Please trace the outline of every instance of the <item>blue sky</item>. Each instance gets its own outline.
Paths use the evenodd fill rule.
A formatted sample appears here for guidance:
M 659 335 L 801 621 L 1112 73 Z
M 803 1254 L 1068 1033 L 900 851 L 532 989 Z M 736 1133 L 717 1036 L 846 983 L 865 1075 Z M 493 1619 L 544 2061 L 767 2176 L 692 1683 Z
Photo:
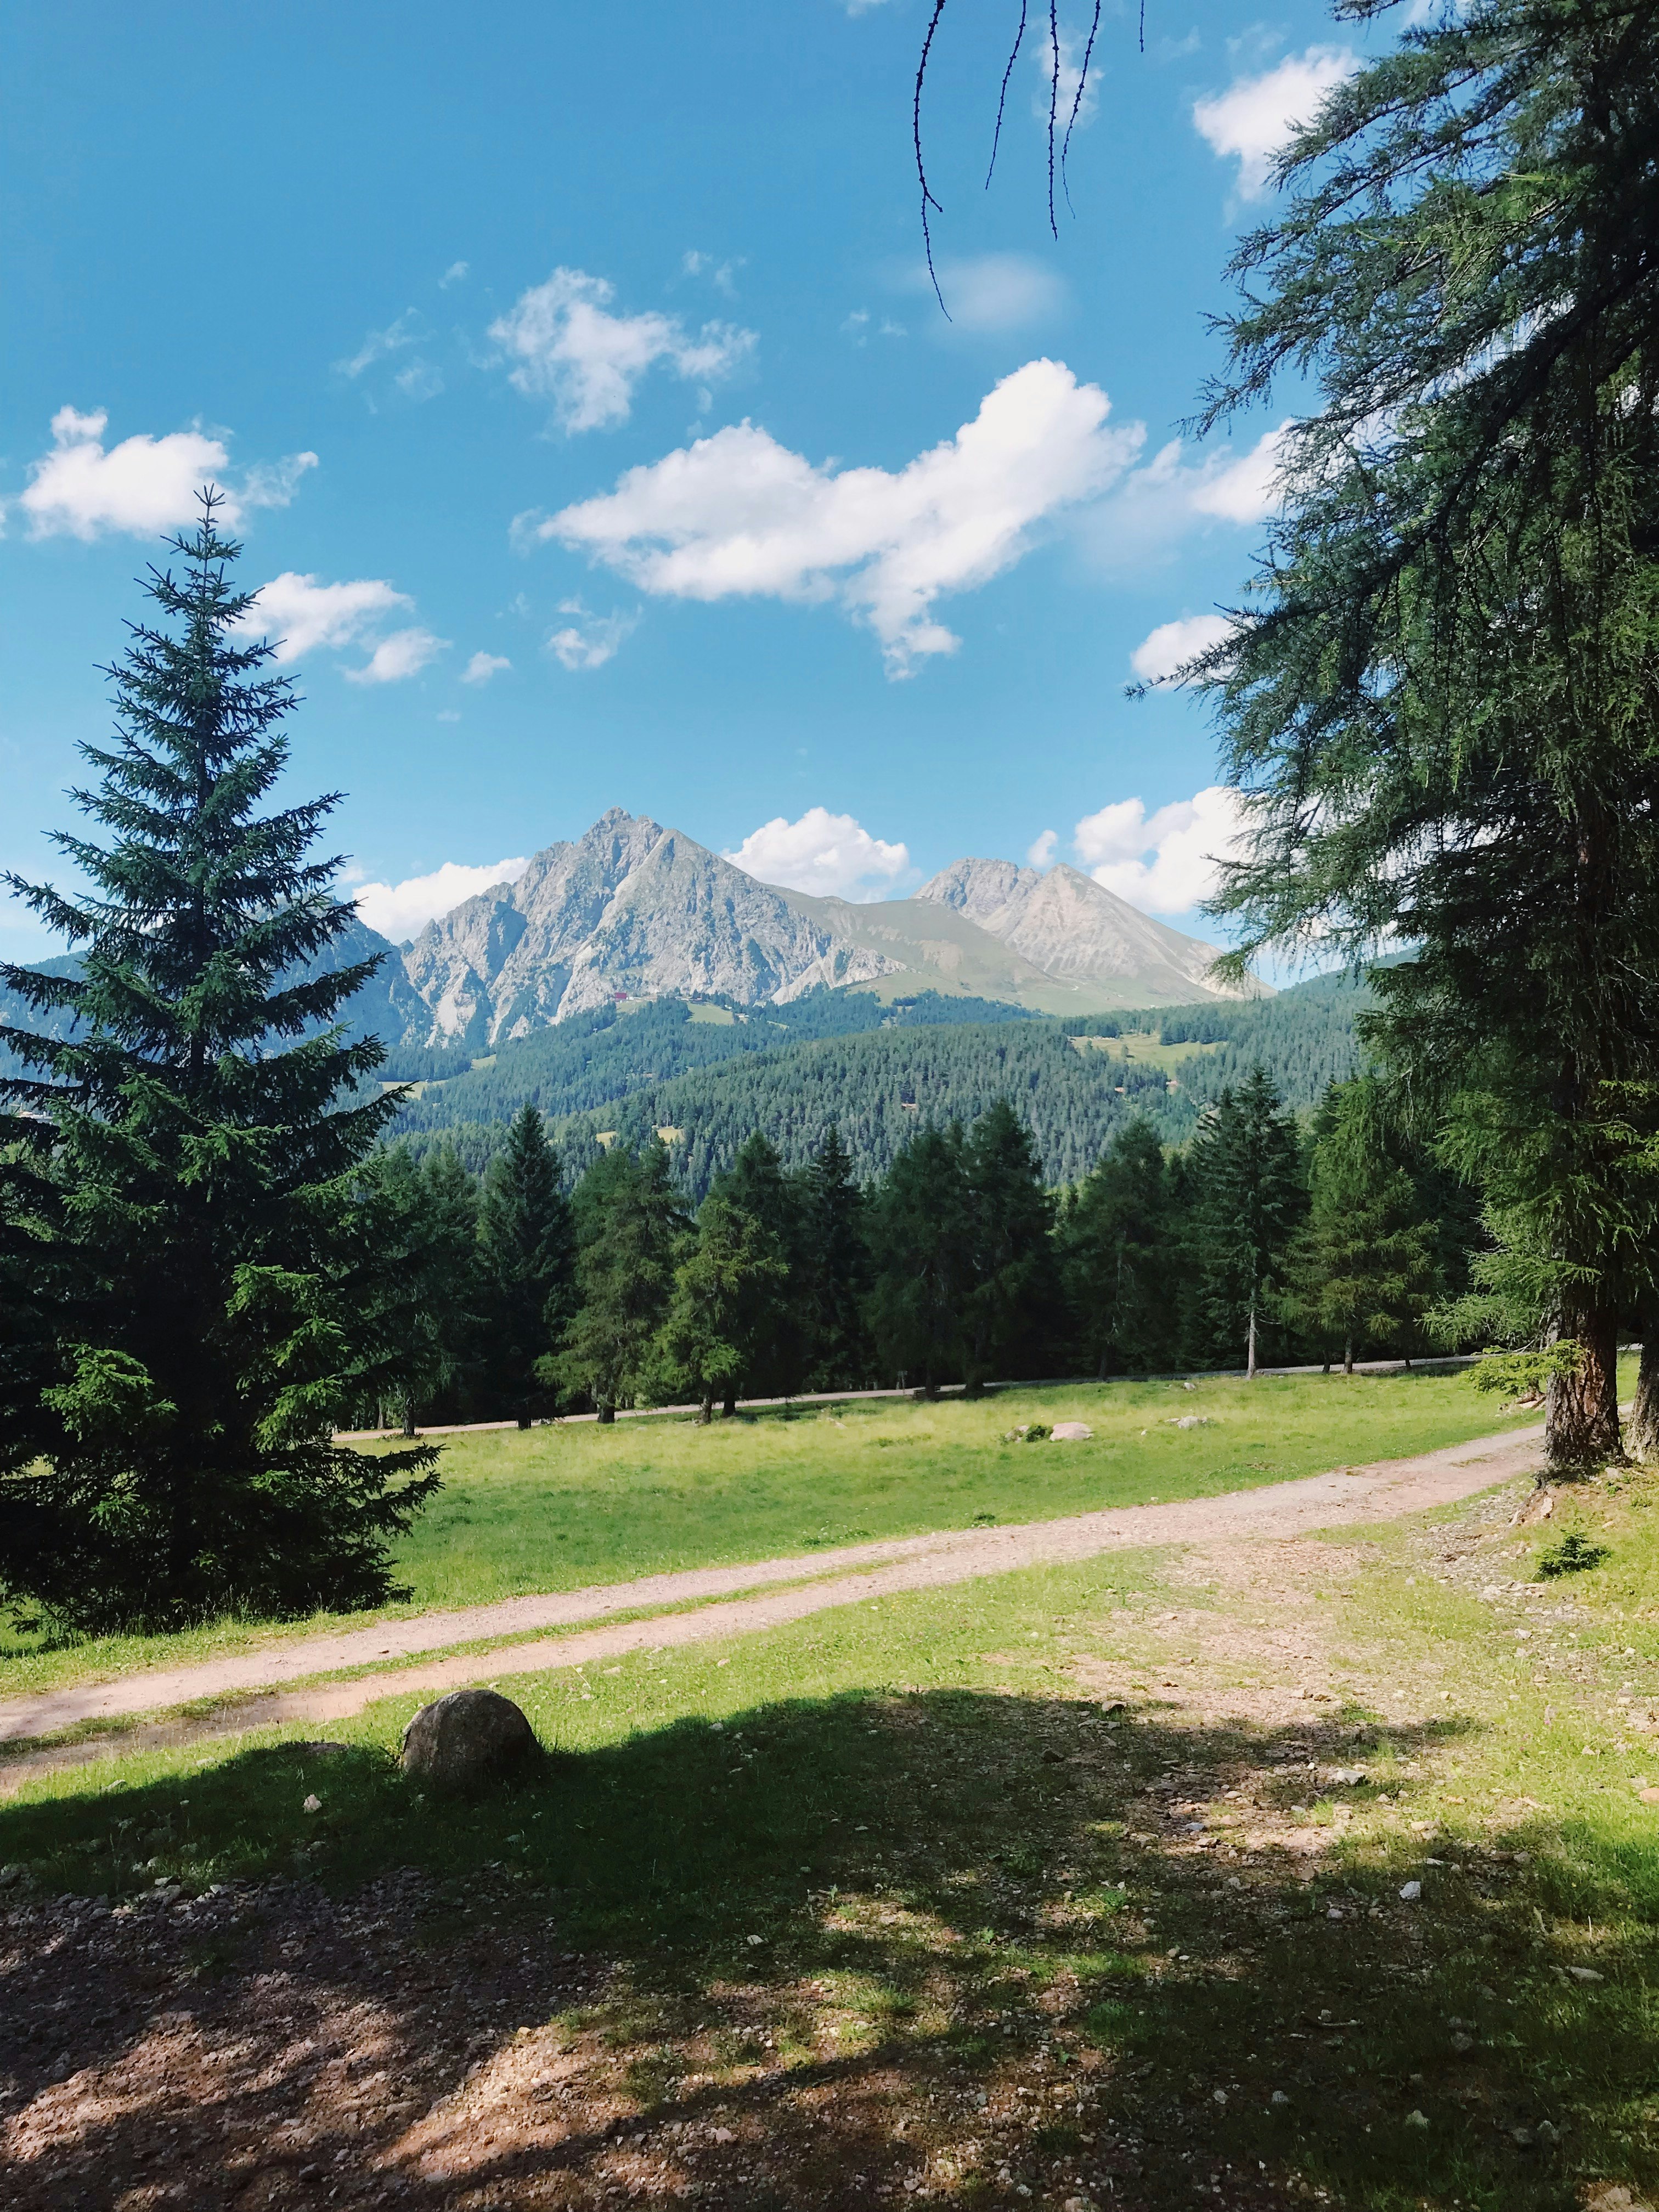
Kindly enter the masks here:
M 908 113 L 924 0 L 614 0 L 605 9 L 503 3 L 469 15 L 421 0 L 234 10 L 179 0 L 157 11 L 66 0 L 7 16 L 0 64 L 12 93 L 0 241 L 9 345 L 0 412 L 0 866 L 51 873 L 43 831 L 67 823 L 77 741 L 106 732 L 106 663 L 143 604 L 133 580 L 204 474 L 222 481 L 305 702 L 291 724 L 294 789 L 343 788 L 337 833 L 370 916 L 394 932 L 614 805 L 652 814 L 774 879 L 854 896 L 892 896 L 963 853 L 1071 860 L 1185 927 L 1229 823 L 1202 718 L 1177 696 L 1127 702 L 1123 686 L 1237 593 L 1272 496 L 1271 434 L 1297 395 L 1200 450 L 1178 429 L 1218 350 L 1203 319 L 1227 304 L 1220 272 L 1236 231 L 1263 214 L 1266 150 L 1346 64 L 1352 38 L 1312 5 L 1263 14 L 1149 0 L 1144 57 L 1131 8 L 1106 9 L 1055 242 L 1046 229 L 1044 28 L 1034 22 L 1013 73 L 995 180 L 983 189 L 998 85 L 1018 0 L 954 0 L 941 24 L 925 113 L 947 323 L 922 273 Z M 27 957 L 46 942 L 17 906 L 0 904 L 0 951 Z M 1087 10 L 1061 9 L 1063 67 L 1075 64 Z

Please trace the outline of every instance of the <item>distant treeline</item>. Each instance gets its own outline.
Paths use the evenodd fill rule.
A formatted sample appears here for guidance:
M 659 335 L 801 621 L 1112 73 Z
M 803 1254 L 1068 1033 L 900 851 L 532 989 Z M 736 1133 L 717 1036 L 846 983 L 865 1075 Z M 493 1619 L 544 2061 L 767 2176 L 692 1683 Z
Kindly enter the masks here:
M 537 1108 L 523 1107 L 480 1178 L 448 1141 L 391 1147 L 375 1169 L 381 1194 L 404 1221 L 404 1282 L 424 1318 L 408 1335 L 400 1377 L 362 1416 L 405 1421 L 517 1417 L 691 1399 L 702 1404 L 878 1384 L 922 1387 L 1061 1373 L 1114 1374 L 1427 1351 L 1435 1316 L 1467 1289 L 1471 1249 L 1481 1242 L 1470 1195 L 1393 1127 L 1369 1078 L 1328 1085 L 1311 1117 L 1297 1120 L 1260 1066 L 1206 1108 L 1185 1147 L 1167 1148 L 1149 1116 L 1129 1112 L 1087 1174 L 1057 1195 L 1048 1186 L 1031 1128 L 1006 1095 L 972 1121 L 911 1125 L 883 1176 L 865 1183 L 834 1123 L 793 1166 L 763 1131 L 750 1131 L 697 1201 L 656 1135 L 592 1153 L 572 1191 Z
M 1115 1133 L 1139 1116 L 1168 1145 L 1188 1142 L 1206 1110 L 1259 1063 L 1292 1111 L 1310 1112 L 1329 1084 L 1352 1075 L 1359 1056 L 1353 1021 L 1365 993 L 1340 979 L 1324 979 L 1269 1000 L 1124 1015 L 1043 1019 L 933 994 L 892 1011 L 864 994 L 824 993 L 800 1003 L 803 1021 L 862 1020 L 861 1029 L 777 1042 L 769 1024 L 796 1008 L 768 1009 L 724 1028 L 698 1019 L 678 1000 L 624 1015 L 585 1017 L 501 1051 L 494 1062 L 405 1104 L 396 1127 L 418 1156 L 446 1140 L 473 1173 L 483 1171 L 504 1143 L 508 1115 L 530 1103 L 546 1119 L 572 1182 L 603 1141 L 635 1150 L 665 1129 L 678 1181 L 699 1200 L 758 1131 L 791 1170 L 805 1167 L 833 1124 L 861 1182 L 884 1175 L 921 1125 L 969 1124 L 1002 1097 L 1015 1103 L 1048 1184 L 1073 1184 L 1090 1171 Z M 1084 1036 L 1119 1040 L 1129 1057 L 1078 1047 Z M 1176 1058 L 1169 1047 L 1203 1047 Z

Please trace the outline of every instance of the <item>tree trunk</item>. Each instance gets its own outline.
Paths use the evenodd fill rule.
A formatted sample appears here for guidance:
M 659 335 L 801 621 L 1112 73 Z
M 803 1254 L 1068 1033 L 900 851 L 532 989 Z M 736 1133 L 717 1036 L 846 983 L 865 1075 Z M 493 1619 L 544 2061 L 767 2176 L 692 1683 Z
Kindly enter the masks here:
M 726 1388 L 722 1400 L 722 1414 L 724 1419 L 729 1419 L 734 1418 L 737 1411 L 737 1395 L 735 1384 Z
M 1616 1385 L 1617 1310 L 1609 1304 L 1587 1297 L 1565 1304 L 1556 1333 L 1556 1340 L 1572 1340 L 1581 1347 L 1577 1371 L 1550 1377 L 1547 1403 L 1547 1452 L 1553 1472 L 1582 1474 L 1612 1460 L 1622 1460 Z
M 532 1425 L 531 1415 L 526 1412 L 520 1412 L 517 1418 L 517 1425 L 520 1431 L 528 1431 Z
M 713 1415 L 713 1391 L 706 1391 L 702 1396 L 698 1416 L 698 1425 L 711 1425 Z
M 1629 1443 L 1638 1456 L 1645 1459 L 1659 1456 L 1659 1307 L 1641 1316 L 1642 1346 L 1636 1397 L 1629 1430 Z
M 1253 1301 L 1249 1313 L 1247 1350 L 1247 1380 L 1254 1380 L 1256 1370 L 1256 1310 Z
M 611 1425 L 614 1423 L 616 1416 L 616 1409 L 614 1404 L 607 1401 L 601 1401 L 597 1407 L 597 1420 L 599 1425 Z
M 406 1438 L 413 1438 L 416 1433 L 414 1407 L 411 1397 L 404 1401 L 403 1410 L 402 1435 Z
M 1353 1342 L 1351 1332 L 1345 1340 L 1344 1365 L 1343 1370 L 1345 1376 L 1352 1376 L 1354 1370 Z

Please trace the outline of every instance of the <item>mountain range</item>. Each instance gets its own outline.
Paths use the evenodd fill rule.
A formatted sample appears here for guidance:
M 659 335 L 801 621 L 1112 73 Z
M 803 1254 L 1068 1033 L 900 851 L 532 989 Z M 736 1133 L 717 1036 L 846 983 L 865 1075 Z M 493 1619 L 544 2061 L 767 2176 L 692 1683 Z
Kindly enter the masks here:
M 786 1004 L 818 988 L 866 987 L 886 1000 L 928 990 L 997 1000 L 1041 1013 L 1062 1014 L 1252 995 L 1211 980 L 1217 949 L 1150 919 L 1090 878 L 1064 865 L 1045 873 L 994 860 L 961 860 L 931 879 L 912 897 L 865 905 L 765 884 L 677 830 L 616 809 L 580 837 L 538 851 L 516 881 L 490 887 L 435 920 L 398 951 L 398 1042 L 486 1052 L 541 1028 L 623 1000 L 718 996 L 742 1006 Z
M 538 851 L 521 874 L 467 899 L 399 946 L 356 921 L 318 957 L 329 969 L 382 953 L 381 969 L 349 1008 L 351 1030 L 380 1035 L 396 1054 L 481 1056 L 580 1015 L 647 1000 L 720 999 L 733 1008 L 782 1007 L 823 989 L 860 988 L 888 1003 L 930 993 L 1060 1017 L 1265 995 L 1262 986 L 1224 987 L 1210 976 L 1217 949 L 1149 918 L 1089 877 L 1063 864 L 1044 873 L 1000 860 L 964 859 L 941 871 L 910 897 L 863 904 L 763 884 L 674 829 L 613 808 L 581 836 Z M 0 1024 L 40 1025 L 21 1003 L 0 990 Z

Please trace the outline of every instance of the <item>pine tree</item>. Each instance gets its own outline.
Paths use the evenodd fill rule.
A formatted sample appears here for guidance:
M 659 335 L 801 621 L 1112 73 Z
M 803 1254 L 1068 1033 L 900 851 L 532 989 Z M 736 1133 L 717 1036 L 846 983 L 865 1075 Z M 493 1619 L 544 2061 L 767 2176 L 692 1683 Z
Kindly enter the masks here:
M 959 1124 L 946 1129 L 922 1128 L 898 1154 L 876 1193 L 871 1211 L 871 1239 L 875 1258 L 875 1280 L 870 1301 L 871 1326 L 888 1369 L 917 1377 L 930 1396 L 942 1382 L 962 1372 L 964 1310 L 972 1284 L 972 1234 L 964 1158 L 965 1141 Z
M 1352 1373 L 1356 1346 L 1410 1347 L 1424 1311 L 1437 1288 L 1435 1259 L 1437 1224 L 1423 1218 L 1413 1176 L 1395 1155 L 1383 1103 L 1374 1079 L 1359 1079 L 1330 1094 L 1316 1121 L 1308 1164 L 1309 1215 L 1288 1261 L 1289 1304 L 1297 1322 L 1316 1336 L 1340 1346 L 1345 1373 Z
M 479 1233 L 488 1318 L 484 1378 L 496 1401 L 525 1428 L 548 1402 L 547 1387 L 536 1377 L 536 1364 L 562 1337 L 569 1318 L 573 1285 L 574 1249 L 570 1206 L 561 1188 L 561 1164 L 536 1107 L 526 1103 L 514 1118 L 504 1148 L 489 1164 L 479 1213 Z
M 1158 1371 L 1176 1360 L 1173 1246 L 1176 1237 L 1170 1181 L 1158 1134 L 1147 1121 L 1137 1116 L 1114 1137 L 1092 1174 L 1079 1187 L 1064 1214 L 1058 1233 L 1064 1278 L 1083 1355 L 1096 1375 Z
M 1255 1377 L 1262 1334 L 1275 1310 L 1288 1253 L 1306 1203 L 1294 1117 L 1280 1112 L 1277 1091 L 1259 1066 L 1236 1091 L 1227 1090 L 1194 1139 L 1189 1164 L 1194 1189 L 1192 1230 L 1198 1276 L 1195 1350 L 1202 1361 L 1226 1361 L 1243 1354 L 1248 1376 Z
M 805 1285 L 804 1194 L 799 1176 L 785 1174 L 775 1146 L 757 1129 L 744 1139 L 730 1170 L 715 1179 L 710 1188 L 758 1224 L 788 1263 L 787 1276 L 750 1329 L 741 1385 L 748 1395 L 792 1395 L 801 1389 L 806 1358 L 806 1321 L 803 1302 Z M 739 1378 L 733 1376 L 725 1409 L 732 1413 Z
M 579 1184 L 573 1201 L 577 1243 L 575 1280 L 579 1303 L 562 1350 L 538 1363 L 541 1377 L 589 1398 L 602 1424 L 613 1421 L 617 1409 L 651 1393 L 658 1373 L 658 1337 L 672 1291 L 678 1243 L 690 1224 L 671 1179 L 668 1153 L 655 1139 L 637 1156 L 619 1146 L 595 1159 Z
M 470 1386 L 477 1369 L 485 1322 L 477 1245 L 477 1188 L 451 1144 L 444 1144 L 417 1163 L 401 1144 L 376 1156 L 367 1177 L 379 1240 L 388 1266 L 379 1321 L 390 1350 L 377 1378 L 377 1423 L 386 1426 L 388 1414 L 412 1437 L 421 1418 L 431 1419 L 434 1403 L 447 1399 L 451 1418 L 469 1411 Z
M 674 1290 L 662 1329 L 662 1347 L 671 1375 L 698 1397 L 701 1423 L 708 1424 L 715 1395 L 723 1397 L 728 1413 L 735 1412 L 735 1399 L 757 1357 L 756 1346 L 771 1328 L 790 1270 L 779 1239 L 763 1222 L 716 1192 L 705 1200 L 699 1212 L 695 1235 L 686 1239 L 674 1273 Z
M 339 861 L 305 858 L 337 796 L 260 814 L 289 757 L 280 726 L 295 702 L 287 682 L 258 674 L 272 649 L 233 641 L 253 600 L 227 580 L 240 549 L 216 529 L 210 493 L 198 528 L 169 542 L 185 573 L 151 570 L 146 589 L 172 629 L 138 626 L 114 680 L 118 732 L 110 745 L 82 747 L 100 782 L 74 797 L 112 842 L 60 834 L 55 842 L 95 888 L 83 901 L 8 878 L 50 927 L 85 950 L 78 976 L 0 971 L 37 1013 L 70 1018 L 68 1037 L 1 1031 L 0 1041 L 34 1073 L 0 1089 L 52 1127 L 53 1181 L 62 1201 L 48 1264 L 64 1267 L 58 1374 L 28 1411 L 26 1462 L 0 1480 L 0 1571 L 5 1589 L 81 1629 L 174 1626 L 231 1606 L 279 1614 L 380 1602 L 392 1591 L 386 1547 L 436 1486 L 429 1447 L 372 1458 L 333 1444 L 331 1425 L 389 1351 L 374 1318 L 383 1273 L 359 1170 L 396 1101 L 362 1095 L 384 1054 L 377 1042 L 343 1044 L 329 1024 L 377 963 L 288 980 L 349 927 L 355 911 L 330 894 Z
M 1042 1347 L 1052 1340 L 1058 1310 L 1050 1237 L 1055 1208 L 1044 1189 L 1032 1137 L 1005 1098 L 994 1103 L 974 1124 L 963 1150 L 965 1192 L 969 1229 L 971 1282 L 963 1305 L 964 1372 L 969 1395 L 978 1395 L 994 1375 L 1040 1371 Z
M 863 1313 L 871 1283 L 871 1260 L 866 1229 L 865 1202 L 837 1126 L 831 1123 L 805 1174 L 802 1200 L 801 1304 L 805 1320 L 808 1366 L 805 1388 L 817 1391 L 856 1387 L 872 1371 L 872 1354 Z

